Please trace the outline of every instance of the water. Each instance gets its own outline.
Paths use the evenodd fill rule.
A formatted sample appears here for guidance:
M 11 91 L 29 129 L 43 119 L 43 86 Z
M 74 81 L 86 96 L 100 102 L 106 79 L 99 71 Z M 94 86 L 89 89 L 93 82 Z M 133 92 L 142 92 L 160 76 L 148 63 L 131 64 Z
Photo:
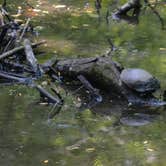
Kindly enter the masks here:
M 140 108 L 124 107 L 120 101 L 113 102 L 105 99 L 103 103 L 96 106 L 95 108 L 87 109 L 81 112 L 78 111 L 79 99 L 73 95 L 70 95 L 65 98 L 65 104 L 60 113 L 55 116 L 53 120 L 48 121 L 48 115 L 52 108 L 51 106 L 45 106 L 37 104 L 40 95 L 33 89 L 22 86 L 16 86 L 8 87 L 2 86 L 0 93 L 0 165 L 5 166 L 31 166 L 46 165 L 53 166 L 57 165 L 106 166 L 116 165 L 117 166 L 127 166 L 134 165 L 138 166 L 147 165 L 164 166 L 166 162 L 165 156 L 166 150 L 166 135 L 165 131 L 166 125 L 165 121 L 166 117 L 165 108 Z M 166 38 L 165 31 L 162 31 L 158 18 L 149 9 L 141 13 L 139 25 L 130 25 L 124 22 L 117 22 L 110 19 L 110 24 L 106 25 L 105 16 L 108 4 L 110 4 L 110 12 L 115 11 L 116 7 L 124 2 L 122 1 L 116 2 L 104 0 L 103 5 L 100 22 L 94 8 L 94 2 L 91 0 L 83 1 L 79 0 L 75 1 L 71 0 L 48 0 L 34 1 L 29 2 L 36 6 L 43 11 L 38 13 L 26 12 L 26 15 L 34 15 L 32 22 L 40 32 L 39 39 L 46 39 L 48 44 L 40 49 L 46 51 L 45 55 L 37 57 L 41 63 L 54 55 L 60 57 L 83 57 L 100 55 L 110 48 L 106 38 L 111 38 L 117 50 L 113 57 L 126 67 L 137 67 L 145 69 L 157 77 L 161 82 L 162 90 L 166 89 L 165 71 Z M 152 114 L 156 118 L 146 125 L 137 127 L 122 124 L 120 119 L 129 115 L 133 113 Z M 158 5 L 157 9 L 165 20 L 166 14 L 164 5 Z M 13 6 L 18 6 L 21 1 L 15 1 L 15 4 L 11 3 L 10 10 L 14 9 Z M 56 86 L 64 98 L 66 94 L 63 89 Z M 67 5 L 60 8 L 62 9 L 57 9 L 57 5 Z M 24 9 L 28 7 L 24 4 L 22 4 Z

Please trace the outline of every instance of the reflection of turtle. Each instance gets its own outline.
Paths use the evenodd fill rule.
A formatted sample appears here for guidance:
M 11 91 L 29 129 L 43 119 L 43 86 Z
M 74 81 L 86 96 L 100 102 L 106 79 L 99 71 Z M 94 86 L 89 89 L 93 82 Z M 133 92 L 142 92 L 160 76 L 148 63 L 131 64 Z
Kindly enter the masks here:
M 141 113 L 133 113 L 135 114 L 125 116 L 120 119 L 120 121 L 123 125 L 134 126 L 141 126 L 149 124 L 150 122 L 154 122 L 153 121 L 156 117 L 158 115 L 152 115 Z
M 138 69 L 134 68 L 132 69 L 125 69 L 121 72 L 120 77 L 123 83 L 125 83 L 129 88 L 141 93 L 151 93 L 155 91 L 160 88 L 160 84 L 158 80 L 149 73 L 146 71 L 142 69 Z

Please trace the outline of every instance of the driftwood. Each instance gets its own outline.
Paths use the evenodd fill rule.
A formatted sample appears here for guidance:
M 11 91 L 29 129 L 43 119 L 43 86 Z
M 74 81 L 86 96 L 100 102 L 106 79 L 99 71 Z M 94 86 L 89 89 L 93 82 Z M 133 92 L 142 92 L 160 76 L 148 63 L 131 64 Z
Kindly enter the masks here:
M 31 78 L 28 78 L 18 77 L 18 75 L 14 75 L 10 73 L 5 73 L 7 72 L 0 71 L 0 77 L 5 79 L 20 83 L 24 84 L 28 84 L 27 85 L 32 83 L 32 82 Z
M 24 39 L 25 54 L 26 56 L 27 62 L 29 62 L 30 66 L 31 64 L 32 69 L 36 75 L 36 76 L 41 74 L 41 72 L 37 59 L 36 59 L 34 54 L 33 51 L 32 46 L 31 48 L 31 43 L 28 39 Z
M 76 76 L 82 75 L 88 79 L 92 85 L 94 85 L 100 89 L 109 90 L 112 96 L 113 95 L 124 97 L 128 102 L 130 96 L 135 96 L 131 92 L 127 91 L 120 79 L 120 72 L 116 66 L 117 65 L 113 62 L 111 57 L 107 56 L 102 56 L 100 57 L 76 59 L 61 60 L 56 64 L 55 69 L 61 73 L 61 75 L 68 76 L 66 77 L 70 77 L 73 79 L 78 77 Z
M 128 2 L 123 5 L 119 8 L 117 12 L 113 13 L 112 18 L 113 16 L 113 19 L 119 20 L 119 19 L 129 22 L 127 23 L 138 24 L 139 22 L 139 16 L 141 9 L 141 1 L 139 0 L 128 0 Z M 149 0 L 144 0 L 145 5 L 151 9 L 153 13 L 157 16 L 161 24 L 162 31 L 163 30 L 165 29 L 165 25 L 164 20 L 160 15 L 158 11 L 156 10 L 154 6 L 156 4 L 151 5 L 151 1 L 150 3 Z M 131 14 L 128 14 L 130 10 L 131 12 L 132 10 Z M 108 16 L 106 16 L 106 21 L 108 18 Z M 157 0 L 155 3 L 157 4 Z

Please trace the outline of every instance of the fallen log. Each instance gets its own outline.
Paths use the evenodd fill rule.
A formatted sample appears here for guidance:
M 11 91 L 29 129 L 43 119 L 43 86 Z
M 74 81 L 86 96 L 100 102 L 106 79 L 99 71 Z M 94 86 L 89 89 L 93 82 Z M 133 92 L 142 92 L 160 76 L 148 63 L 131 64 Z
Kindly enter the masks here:
M 127 87 L 121 80 L 120 77 L 121 70 L 118 64 L 114 62 L 110 56 L 100 56 L 102 57 L 92 58 L 87 58 L 73 59 L 61 60 L 56 63 L 53 67 L 59 72 L 60 72 L 63 77 L 69 77 L 73 79 L 77 79 L 77 76 L 82 75 L 95 87 L 98 87 L 99 89 L 103 89 L 110 93 L 111 96 L 114 96 L 122 99 L 122 100 L 132 104 L 140 105 L 153 106 L 157 106 L 166 105 L 166 102 L 158 100 L 152 95 L 147 96 L 143 96 Z
M 120 79 L 120 71 L 115 67 L 115 63 L 112 61 L 111 57 L 105 56 L 101 56 L 103 57 L 82 58 L 74 59 L 60 60 L 59 63 L 58 61 L 54 67 L 56 70 L 60 72 L 62 76 L 68 76 L 72 78 L 77 78 L 78 75 L 82 75 L 86 77 L 88 80 L 92 82 L 92 86 L 93 84 L 93 82 L 98 82 L 104 88 L 106 87 L 113 90 L 114 89 L 118 90 L 121 94 L 121 89 L 122 83 Z

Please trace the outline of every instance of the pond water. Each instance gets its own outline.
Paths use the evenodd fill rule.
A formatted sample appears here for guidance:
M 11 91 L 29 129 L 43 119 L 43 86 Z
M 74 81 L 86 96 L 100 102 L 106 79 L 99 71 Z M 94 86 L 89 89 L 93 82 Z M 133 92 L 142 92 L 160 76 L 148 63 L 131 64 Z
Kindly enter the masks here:
M 120 102 L 115 103 L 105 101 L 93 108 L 79 111 L 78 107 L 80 99 L 72 94 L 67 95 L 61 87 L 54 85 L 61 92 L 65 98 L 65 104 L 60 113 L 55 116 L 52 120 L 48 121 L 48 114 L 52 110 L 52 106 L 46 106 L 37 104 L 40 95 L 33 89 L 22 86 L 15 85 L 10 87 L 1 86 L 0 97 L 0 165 L 5 166 L 35 166 L 46 165 L 53 166 L 57 165 L 72 166 L 78 165 L 83 166 L 141 166 L 145 165 L 160 166 L 165 166 L 166 160 L 165 156 L 166 152 L 166 115 L 165 108 L 146 108 L 140 107 L 135 108 L 129 107 L 125 108 Z M 117 1 L 113 0 L 103 0 L 102 7 L 99 19 L 95 9 L 93 0 L 29 0 L 28 3 L 35 7 L 36 10 L 31 10 L 29 5 L 24 2 L 17 0 L 13 2 L 9 1 L 9 10 L 15 14 L 19 5 L 23 7 L 26 16 L 32 17 L 32 23 L 39 32 L 38 40 L 46 39 L 48 44 L 40 49 L 46 52 L 43 56 L 39 55 L 38 59 L 42 62 L 53 56 L 64 57 L 81 57 L 96 56 L 106 52 L 110 48 L 107 39 L 111 38 L 117 50 L 114 54 L 114 58 L 126 67 L 137 67 L 145 69 L 157 77 L 161 82 L 161 93 L 166 87 L 166 81 L 165 77 L 166 73 L 166 38 L 165 31 L 161 30 L 161 25 L 157 16 L 148 8 L 142 11 L 140 16 L 138 25 L 132 25 L 122 21 L 114 21 L 109 16 L 109 24 L 107 24 L 105 18 L 109 6 L 109 15 L 126 1 L 121 0 Z M 131 116 L 134 111 L 135 124 L 144 123 L 147 125 L 135 125 L 131 126 L 121 122 L 126 122 L 125 116 L 129 114 Z M 161 2 L 156 8 L 166 22 L 166 6 Z M 155 115 L 151 123 L 147 123 L 148 119 L 147 117 L 140 122 L 137 118 L 145 115 Z M 127 117 L 131 123 L 133 119 Z M 120 116 L 124 116 L 121 121 Z

